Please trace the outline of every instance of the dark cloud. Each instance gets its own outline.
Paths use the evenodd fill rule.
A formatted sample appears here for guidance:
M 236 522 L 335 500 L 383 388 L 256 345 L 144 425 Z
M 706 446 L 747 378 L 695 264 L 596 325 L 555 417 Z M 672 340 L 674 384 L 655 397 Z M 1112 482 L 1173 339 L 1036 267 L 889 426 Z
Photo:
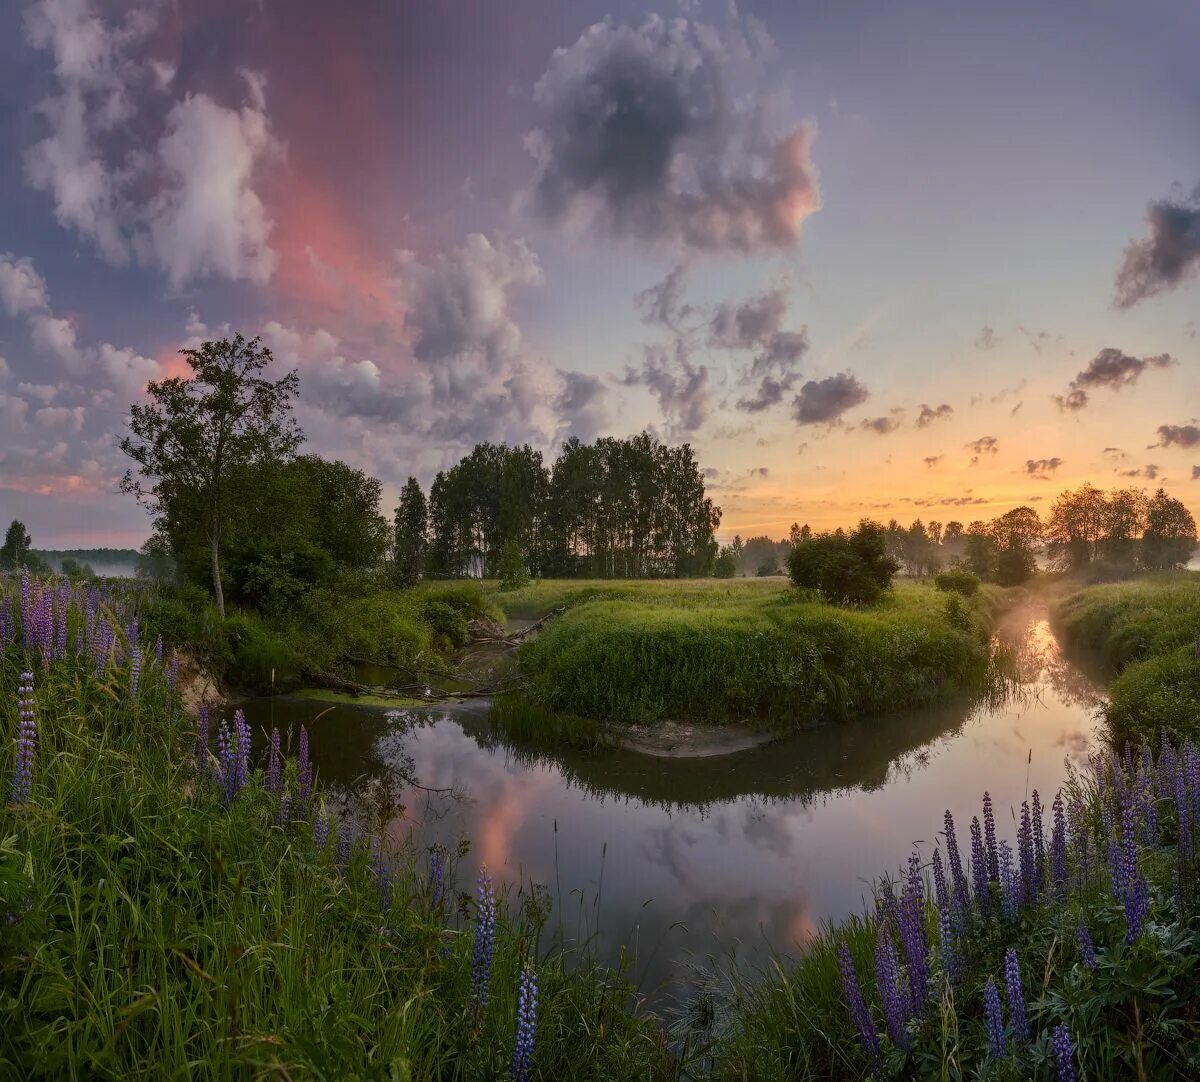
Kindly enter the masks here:
M 605 409 L 605 400 L 609 389 L 599 377 L 576 371 L 559 370 L 563 383 L 562 390 L 553 403 L 564 429 L 563 438 L 574 436 L 585 442 L 593 441 L 606 426 L 608 418 Z
M 1102 453 L 1116 460 L 1122 460 L 1127 457 L 1126 453 L 1120 448 L 1111 446 L 1103 448 Z
M 1023 408 L 1023 399 L 1014 405 L 1009 412 L 1010 417 L 1015 417 L 1019 411 Z
M 677 264 L 662 281 L 636 294 L 634 303 L 642 313 L 643 323 L 658 324 L 677 329 L 679 320 L 685 317 L 693 311 L 692 307 L 683 302 L 683 288 L 686 277 L 686 267 L 682 264 Z
M 928 456 L 924 458 L 924 462 L 927 467 L 931 468 L 944 459 L 944 455 L 938 454 L 939 455 Z
M 797 377 L 792 374 L 779 379 L 768 376 L 762 378 L 753 394 L 739 399 L 736 404 L 738 409 L 748 413 L 758 413 L 778 404 L 789 390 Z
M 861 429 L 871 431 L 879 435 L 886 435 L 901 427 L 904 409 L 892 409 L 888 415 L 863 420 L 860 424 Z
M 867 388 L 850 372 L 842 372 L 818 381 L 808 381 L 801 388 L 800 392 L 793 400 L 793 416 L 800 425 L 832 424 L 838 421 L 843 413 L 865 402 L 869 396 Z
M 993 436 L 985 436 L 969 442 L 965 445 L 966 449 L 970 450 L 974 455 L 978 456 L 986 454 L 994 454 L 998 453 L 998 439 Z
M 711 395 L 708 367 L 693 362 L 682 340 L 677 340 L 672 348 L 656 345 L 645 347 L 643 363 L 638 369 L 628 365 L 622 381 L 625 386 L 645 385 L 656 398 L 668 426 L 674 431 L 682 435 L 690 434 L 698 430 L 707 418 L 711 408 Z
M 1193 465 L 1191 472 L 1191 480 L 1200 480 L 1200 465 Z
M 939 420 L 947 419 L 953 415 L 953 409 L 949 404 L 943 403 L 935 407 L 922 403 L 916 422 L 917 427 L 924 428 Z
M 1186 424 L 1182 425 L 1162 425 L 1157 428 L 1158 442 L 1148 446 L 1153 447 L 1162 446 L 1160 447 L 1178 446 L 1184 448 L 1189 448 L 1200 445 L 1200 427 L 1195 424 Z
M 1113 470 L 1117 475 L 1126 478 L 1144 478 L 1148 480 L 1154 480 L 1158 478 L 1159 474 L 1159 467 L 1154 464 L 1148 464 L 1140 468 L 1136 468 L 1125 470 Z
M 696 250 L 748 252 L 792 248 L 797 242 L 804 219 L 821 206 L 816 173 L 809 156 L 813 130 L 804 125 L 775 140 L 762 130 L 763 109 L 730 93 L 731 70 L 762 47 L 735 28 L 723 32 L 692 19 L 650 16 L 638 28 L 607 20 L 591 25 L 571 47 L 556 50 L 533 92 L 540 122 L 525 141 L 538 166 L 527 197 L 533 209 L 550 222 L 575 221 L 618 236 L 644 241 L 665 241 Z
M 1029 344 L 1036 354 L 1041 354 L 1043 347 L 1049 344 L 1056 337 L 1048 331 L 1044 330 L 1032 330 L 1022 325 L 1018 325 L 1018 329 L 1025 337 Z
M 1200 269 L 1200 185 L 1191 195 L 1151 203 L 1146 214 L 1151 236 L 1128 243 L 1116 278 L 1114 304 L 1120 308 L 1128 308 L 1145 299 L 1173 289 Z
M 1025 473 L 1043 479 L 1047 479 L 1062 466 L 1063 460 L 1059 457 L 1035 460 L 1031 459 L 1025 461 Z
M 990 350 L 999 344 L 1000 340 L 993 328 L 989 326 L 985 325 L 980 330 L 975 340 L 975 347 L 982 350 Z
M 1109 347 L 1101 350 L 1071 381 L 1068 392 L 1065 396 L 1053 395 L 1053 399 L 1062 411 L 1079 411 L 1089 404 L 1089 390 L 1104 388 L 1118 391 L 1125 387 L 1135 384 L 1143 373 L 1149 369 L 1166 369 L 1178 363 L 1168 354 L 1139 358 L 1129 355 L 1118 349 Z

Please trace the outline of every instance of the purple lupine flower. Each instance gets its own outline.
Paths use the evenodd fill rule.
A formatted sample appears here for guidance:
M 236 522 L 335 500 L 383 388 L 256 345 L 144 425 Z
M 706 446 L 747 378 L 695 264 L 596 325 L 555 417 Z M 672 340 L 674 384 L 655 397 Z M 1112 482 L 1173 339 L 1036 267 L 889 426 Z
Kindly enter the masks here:
M 313 781 L 313 770 L 309 755 L 309 740 L 306 728 L 301 726 L 299 738 L 298 757 L 298 776 L 299 794 L 298 799 L 301 806 L 306 807 L 310 801 Z
M 12 639 L 15 629 L 12 614 L 12 598 L 5 593 L 0 599 L 0 652 L 4 649 Z
M 989 793 L 985 791 L 983 795 L 983 810 L 985 845 L 989 880 L 993 882 L 999 882 L 999 868 L 994 815 L 992 804 Z
M 1033 894 L 1029 901 L 1036 902 L 1037 898 L 1044 889 L 1046 881 L 1044 825 L 1043 823 L 1044 811 L 1038 790 L 1034 789 L 1031 796 L 1032 839 L 1034 859 L 1033 866 Z
M 1035 895 L 1034 849 L 1029 802 L 1023 802 L 1021 806 L 1021 814 L 1017 837 L 1018 841 L 1019 879 L 1020 885 L 1020 900 L 1025 906 L 1033 903 Z
M 1085 969 L 1092 970 L 1096 967 L 1096 959 L 1093 941 L 1086 923 L 1082 918 L 1078 925 L 1076 935 L 1081 961 Z
M 477 923 L 471 967 L 471 979 L 472 997 L 480 1012 L 486 1010 L 490 980 L 496 925 L 496 903 L 493 885 L 484 865 L 481 869 L 477 889 Z
M 291 799 L 290 794 L 284 793 L 280 799 L 276 817 L 276 824 L 283 828 L 287 828 L 289 824 L 291 811 Z
M 431 909 L 436 909 L 441 904 L 444 888 L 444 851 L 440 845 L 435 845 L 430 850 L 429 863 L 428 890 Z
M 20 806 L 28 802 L 31 792 L 33 771 L 38 735 L 34 704 L 33 672 L 26 671 L 21 674 L 18 690 L 18 709 L 19 721 L 16 758 L 12 789 L 12 804 Z
M 130 683 L 129 692 L 131 700 L 136 700 L 138 696 L 138 691 L 142 665 L 142 655 L 139 647 L 135 640 L 132 646 L 130 660 Z
M 247 785 L 249 781 L 251 746 L 251 731 L 242 709 L 237 709 L 234 715 L 234 733 L 235 771 L 234 792 L 239 791 Z
M 1135 870 L 1130 882 L 1124 906 L 1127 928 L 1126 941 L 1131 944 L 1137 939 L 1149 914 L 1150 906 L 1150 895 L 1148 882 L 1143 875 Z
M 173 692 L 175 691 L 178 683 L 179 671 L 179 656 L 177 651 L 173 651 L 170 660 L 167 677 L 168 689 Z
M 1074 1046 L 1068 1029 L 1065 1024 L 1059 1024 L 1052 1030 L 1052 1041 L 1057 1069 L 1058 1082 L 1076 1082 L 1077 1077 L 1074 1064 Z
M 1178 855 L 1181 862 L 1191 862 L 1193 851 L 1193 839 L 1191 818 L 1185 775 L 1182 770 L 1176 772 L 1174 776 L 1174 796 L 1179 825 L 1178 836 Z
M 949 900 L 949 895 L 940 849 L 935 848 L 932 859 L 932 864 L 935 888 L 935 897 L 938 907 L 948 906 Z
M 280 744 L 281 740 L 279 730 L 276 726 L 271 732 L 268 764 L 265 781 L 265 787 L 267 791 L 273 794 L 279 793 L 281 788 L 281 765 Z
M 862 1046 L 868 1057 L 873 1060 L 877 1059 L 880 1050 L 877 1034 L 869 1012 L 864 1002 L 852 957 L 847 942 L 841 941 L 838 947 L 838 963 L 848 1007 Z
M 199 713 L 195 751 L 196 767 L 202 771 L 207 761 L 209 736 L 209 710 L 206 704 L 199 707 Z
M 223 801 L 227 807 L 231 804 L 238 790 L 238 767 L 236 747 L 227 722 L 223 719 L 217 733 L 217 764 L 216 771 L 222 787 Z
M 510 1071 L 514 1082 L 528 1082 L 531 1073 L 536 1034 L 538 1002 L 538 986 L 536 970 L 527 962 L 522 968 L 519 981 L 515 1046 Z
M 946 839 L 948 860 L 952 887 L 960 903 L 965 903 L 968 897 L 968 886 L 961 859 L 960 851 L 957 841 L 954 821 L 951 812 L 947 809 L 944 814 L 944 831 Z
M 337 861 L 338 869 L 343 870 L 348 869 L 351 861 L 353 836 L 351 827 L 349 823 L 343 823 L 340 829 Z
M 883 884 L 876 892 L 875 896 L 876 908 L 881 920 L 889 926 L 895 934 L 899 934 L 902 919 L 899 904 L 890 881 Z
M 1006 1043 L 1002 1004 L 994 978 L 989 977 L 986 983 L 984 993 L 985 1019 L 988 1041 L 989 1054 L 994 1059 L 1002 1059 L 1006 1052 Z
M 163 642 L 161 634 L 156 636 L 155 646 L 154 648 L 156 665 L 160 668 L 162 667 L 163 659 Z
M 925 919 L 925 895 L 919 854 L 915 852 L 910 855 L 907 873 L 900 904 L 901 919 L 900 932 L 900 942 L 907 970 L 914 1014 L 922 1014 L 928 1001 L 929 959 L 929 945 Z
M 81 623 L 76 627 L 75 642 L 75 654 L 77 658 L 82 657 L 85 652 L 86 642 L 85 629 Z
M 1052 816 L 1053 820 L 1051 844 L 1050 865 L 1051 882 L 1057 892 L 1061 890 L 1068 877 L 1066 845 L 1066 823 L 1062 795 L 1060 791 L 1055 797 L 1052 806 Z
M 323 803 L 313 823 L 313 837 L 315 849 L 319 852 L 323 852 L 327 845 L 329 829 L 329 815 Z
M 939 926 L 939 951 L 942 968 L 948 982 L 952 985 L 956 985 L 961 981 L 963 974 L 963 961 L 957 940 L 949 901 L 938 907 Z
M 1122 875 L 1122 851 L 1120 842 L 1116 836 L 1113 810 L 1107 800 L 1101 804 L 1102 827 L 1107 846 L 1110 880 L 1110 890 L 1115 900 L 1121 900 L 1124 894 Z
M 1003 917 L 1008 921 L 1014 920 L 1019 912 L 1021 897 L 1021 885 L 1019 874 L 1014 870 L 1011 847 L 1007 839 L 1002 839 L 999 848 L 1000 893 Z
M 1195 847 L 1194 839 L 1200 828 L 1200 753 L 1189 739 L 1184 745 L 1182 757 L 1182 769 L 1185 779 L 1185 789 L 1188 796 L 1191 810 L 1192 822 L 1193 847 Z
M 1006 952 L 1004 960 L 1004 972 L 1010 1021 L 1015 1044 L 1029 1041 L 1030 1033 L 1023 992 L 1019 963 L 1015 949 L 1010 948 Z
M 911 1003 L 908 990 L 902 982 L 897 956 L 891 934 L 886 925 L 880 925 L 877 932 L 875 952 L 875 974 L 888 1033 L 894 1045 L 907 1051 L 911 1042 L 905 1027 L 911 1015 Z
M 982 832 L 978 816 L 972 818 L 970 829 L 972 850 L 971 863 L 971 870 L 974 883 L 975 897 L 981 913 L 986 915 L 990 898 L 988 869 L 982 839 Z

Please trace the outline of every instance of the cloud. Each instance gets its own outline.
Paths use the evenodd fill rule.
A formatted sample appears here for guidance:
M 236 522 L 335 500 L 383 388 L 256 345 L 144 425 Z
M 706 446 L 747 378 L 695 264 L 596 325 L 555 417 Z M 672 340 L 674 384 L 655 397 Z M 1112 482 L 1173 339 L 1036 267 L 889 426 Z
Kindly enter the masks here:
M 1030 475 L 1042 479 L 1047 479 L 1062 466 L 1063 460 L 1059 457 L 1035 460 L 1031 459 L 1026 460 L 1025 467 L 1025 472 Z
M 817 176 L 809 155 L 815 129 L 805 124 L 774 140 L 764 130 L 761 104 L 736 97 L 728 84 L 736 64 L 762 55 L 766 38 L 733 27 L 724 32 L 693 19 L 650 16 L 637 28 L 607 19 L 589 27 L 573 45 L 555 51 L 532 93 L 540 121 L 524 142 L 537 167 L 524 201 L 546 221 L 589 228 L 618 237 L 671 243 L 684 249 L 749 253 L 795 247 L 804 220 L 821 206 Z
M 838 421 L 843 413 L 865 402 L 870 395 L 867 389 L 851 372 L 844 372 L 816 381 L 810 380 L 803 385 L 800 392 L 793 400 L 793 416 L 800 425 L 823 424 L 832 425 Z
M 627 386 L 643 385 L 647 387 L 657 400 L 661 411 L 670 430 L 681 435 L 691 434 L 701 427 L 710 413 L 712 397 L 707 366 L 693 362 L 682 340 L 677 340 L 672 348 L 655 345 L 645 347 L 643 364 L 638 368 L 628 366 L 622 382 Z
M 1191 472 L 1191 480 L 1200 480 L 1200 465 L 1193 465 Z
M 266 282 L 277 261 L 269 243 L 272 224 L 254 187 L 263 166 L 280 151 L 264 109 L 262 79 L 241 84 L 250 101 L 233 108 L 202 92 L 172 98 L 173 80 L 147 56 L 155 15 L 146 7 L 129 10 L 120 21 L 107 21 L 88 0 L 41 0 L 28 9 L 25 22 L 27 41 L 52 56 L 55 87 L 35 108 L 46 134 L 26 149 L 24 170 L 31 185 L 51 195 L 59 223 L 90 241 L 104 260 L 118 267 L 133 262 L 159 267 L 174 288 L 207 276 Z
M 521 342 L 521 331 L 509 312 L 509 293 L 516 288 L 539 284 L 543 277 L 537 258 L 522 240 L 511 240 L 500 234 L 490 238 L 478 233 L 470 234 L 459 248 L 435 254 L 424 262 L 412 251 L 397 252 L 398 269 L 394 283 L 406 310 L 405 327 L 414 338 L 413 353 L 419 361 L 439 361 L 472 353 L 481 354 L 493 367 L 516 354 Z
M 887 415 L 864 420 L 860 422 L 860 429 L 871 431 L 879 435 L 885 435 L 897 430 L 902 424 L 904 409 L 895 408 Z
M 986 325 L 981 328 L 976 337 L 975 342 L 976 349 L 984 350 L 990 350 L 999 344 L 1000 339 L 992 327 Z
M 1172 290 L 1200 270 L 1200 184 L 1191 195 L 1151 203 L 1146 213 L 1151 236 L 1130 242 L 1125 249 L 1123 259 L 1116 276 L 1114 304 L 1119 308 L 1129 308 L 1148 298 Z
M 943 460 L 944 456 L 945 455 L 940 454 L 936 455 L 928 456 L 924 458 L 924 462 L 927 467 L 931 468 Z
M 563 386 L 554 403 L 564 428 L 563 438 L 576 437 L 585 442 L 592 442 L 606 426 L 608 421 L 605 405 L 607 389 L 603 381 L 595 376 L 581 372 L 560 370 Z
M 1158 478 L 1159 474 L 1159 467 L 1154 464 L 1148 464 L 1140 468 L 1136 468 L 1125 470 L 1114 470 L 1119 476 L 1129 478 L 1135 478 L 1142 477 L 1149 480 L 1154 480 Z
M 953 415 L 953 409 L 949 404 L 943 403 L 934 408 L 922 402 L 916 422 L 917 428 L 925 428 L 939 420 L 947 419 Z
M 67 431 L 77 433 L 81 432 L 86 414 L 86 409 L 82 406 L 69 407 L 61 406 L 47 406 L 35 411 L 34 420 L 38 425 L 56 432 Z
M 977 465 L 982 455 L 994 455 L 998 453 L 998 438 L 991 436 L 984 436 L 968 443 L 964 446 L 972 452 L 971 465 Z
M 799 376 L 797 366 L 809 349 L 807 329 L 803 327 L 796 331 L 784 330 L 782 326 L 788 307 L 786 290 L 781 287 L 756 296 L 740 304 L 726 302 L 718 305 L 708 324 L 708 343 L 710 347 L 734 351 L 756 351 L 751 364 L 739 382 L 751 392 L 737 401 L 737 408 L 750 413 L 760 412 L 780 402 Z
M 660 324 L 674 329 L 678 329 L 678 321 L 691 313 L 693 309 L 682 300 L 684 282 L 686 278 L 686 267 L 683 263 L 675 265 L 662 281 L 651 286 L 635 295 L 635 305 L 642 313 L 643 322 L 650 324 Z
M 1160 425 L 1156 430 L 1159 438 L 1158 442 L 1148 446 L 1153 447 L 1168 447 L 1173 445 L 1185 448 L 1189 448 L 1200 445 L 1200 428 L 1195 424 L 1186 424 L 1182 425 Z
M 769 376 L 763 377 L 753 394 L 738 399 L 736 405 L 738 409 L 748 413 L 756 413 L 761 412 L 779 403 L 790 389 L 796 377 L 790 375 L 778 380 Z
M 1117 447 L 1109 446 L 1102 449 L 1102 454 L 1116 460 L 1123 460 L 1128 456 L 1122 449 Z
M 1139 358 L 1129 355 L 1118 349 L 1109 347 L 1101 350 L 1071 381 L 1068 393 L 1064 396 L 1056 395 L 1052 396 L 1061 411 L 1080 411 L 1089 404 L 1089 390 L 1104 388 L 1116 391 L 1135 384 L 1143 373 L 1149 369 L 1166 369 L 1178 363 L 1168 354 Z

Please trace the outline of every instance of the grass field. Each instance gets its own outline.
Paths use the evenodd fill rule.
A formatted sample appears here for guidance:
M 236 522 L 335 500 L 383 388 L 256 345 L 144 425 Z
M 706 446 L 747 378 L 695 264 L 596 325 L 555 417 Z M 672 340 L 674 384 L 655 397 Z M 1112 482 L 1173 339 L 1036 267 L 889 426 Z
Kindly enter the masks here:
M 538 582 L 518 591 L 488 593 L 511 616 L 533 618 L 567 605 L 520 654 L 528 699 L 552 711 L 620 722 L 648 722 L 660 719 L 715 721 L 748 720 L 800 726 L 836 717 L 921 706 L 980 684 L 989 671 L 986 635 L 1000 594 L 991 588 L 952 615 L 947 595 L 923 584 L 901 583 L 872 609 L 846 609 L 827 605 L 792 589 L 784 579 L 628 582 Z
M 1054 607 L 1055 618 L 1072 646 L 1099 651 L 1118 673 L 1111 686 L 1107 718 L 1115 742 L 1137 741 L 1164 729 L 1180 737 L 1200 736 L 1200 657 L 1196 656 L 1200 639 L 1200 572 L 1176 572 L 1086 588 L 1067 594 Z

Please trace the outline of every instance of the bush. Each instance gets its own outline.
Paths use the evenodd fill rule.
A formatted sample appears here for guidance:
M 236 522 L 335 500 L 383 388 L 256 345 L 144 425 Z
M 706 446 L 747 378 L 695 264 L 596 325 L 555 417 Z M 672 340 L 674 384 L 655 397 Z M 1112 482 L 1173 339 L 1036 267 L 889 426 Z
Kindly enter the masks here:
M 1180 741 L 1200 738 L 1200 664 L 1194 646 L 1184 646 L 1172 652 L 1130 666 L 1112 683 L 1107 718 L 1115 744 L 1121 745 L 1128 739 L 1135 744 L 1144 739 L 1153 740 L 1157 732 L 1164 730 Z
M 772 557 L 761 562 L 756 571 L 756 577 L 770 577 L 778 575 L 780 571 L 777 561 Z
M 965 597 L 974 597 L 978 592 L 982 581 L 974 572 L 964 569 L 951 569 L 937 573 L 934 578 L 934 583 L 937 589 L 946 592 L 959 594 Z
M 518 541 L 511 536 L 505 541 L 501 554 L 498 570 L 501 590 L 517 590 L 526 585 L 530 579 L 523 551 Z
M 850 535 L 841 530 L 819 534 L 797 541 L 788 557 L 788 568 L 793 584 L 799 588 L 817 590 L 827 601 L 838 604 L 872 604 L 890 587 L 899 565 L 886 551 L 886 531 L 880 524 L 864 519 Z
M 723 549 L 714 562 L 713 573 L 715 578 L 724 579 L 730 579 L 736 576 L 736 561 L 732 552 L 727 549 Z

